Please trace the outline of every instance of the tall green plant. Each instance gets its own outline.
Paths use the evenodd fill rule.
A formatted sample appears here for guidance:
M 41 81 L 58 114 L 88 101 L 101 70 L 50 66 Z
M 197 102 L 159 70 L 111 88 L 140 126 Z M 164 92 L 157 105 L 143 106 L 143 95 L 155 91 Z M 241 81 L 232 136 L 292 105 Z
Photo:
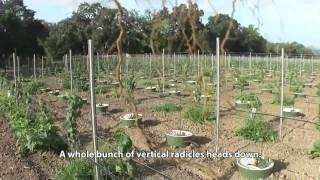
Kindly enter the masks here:
M 78 147 L 78 142 L 77 133 L 78 135 L 77 126 L 77 118 L 78 118 L 80 114 L 80 110 L 84 103 L 81 97 L 78 96 L 73 94 L 70 94 L 65 97 L 67 101 L 68 106 L 67 110 L 66 123 L 67 133 L 67 137 L 69 144 L 72 149 L 74 149 Z

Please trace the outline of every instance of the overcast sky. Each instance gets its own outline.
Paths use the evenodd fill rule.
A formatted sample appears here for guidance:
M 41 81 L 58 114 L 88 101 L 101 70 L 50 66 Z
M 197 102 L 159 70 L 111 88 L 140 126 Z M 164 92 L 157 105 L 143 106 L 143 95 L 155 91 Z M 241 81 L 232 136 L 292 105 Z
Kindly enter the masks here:
M 259 28 L 261 34 L 269 40 L 273 42 L 284 41 L 296 41 L 302 43 L 307 46 L 313 46 L 320 49 L 320 32 L 319 34 L 320 24 L 318 20 L 320 17 L 320 0 L 242 0 L 238 0 L 235 17 L 242 25 L 246 26 L 252 24 Z M 72 11 L 76 10 L 77 6 L 86 0 L 24 0 L 25 5 L 36 11 L 36 17 L 51 22 L 57 22 L 72 15 Z M 213 7 L 208 2 L 209 0 L 198 0 L 199 7 L 206 12 L 202 22 L 207 22 L 207 17 L 213 15 L 217 12 L 227 14 L 231 14 L 232 6 L 232 0 L 210 0 Z M 142 12 L 147 9 L 160 9 L 162 0 L 118 0 L 128 9 L 136 9 Z M 115 7 L 111 0 L 106 0 L 100 1 L 92 0 L 88 0 L 85 2 L 101 2 L 104 6 Z M 176 0 L 166 0 L 167 2 L 166 6 L 171 9 L 176 2 Z M 184 3 L 188 0 L 178 0 L 178 3 Z

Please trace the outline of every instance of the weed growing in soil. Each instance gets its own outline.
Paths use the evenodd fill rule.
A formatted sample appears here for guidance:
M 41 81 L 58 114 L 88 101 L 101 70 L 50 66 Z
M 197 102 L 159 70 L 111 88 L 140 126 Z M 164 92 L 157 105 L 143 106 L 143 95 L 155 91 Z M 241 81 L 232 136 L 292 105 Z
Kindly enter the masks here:
M 100 85 L 96 87 L 96 93 L 99 94 L 103 94 L 107 93 L 107 87 L 103 85 Z
M 69 75 L 67 73 L 63 73 L 61 76 L 63 77 L 61 77 L 62 79 L 62 87 L 65 89 L 70 89 L 71 88 L 70 79 Z
M 201 124 L 204 123 L 204 122 L 212 119 L 212 115 L 208 108 L 202 106 L 198 104 L 193 104 L 187 107 L 186 108 L 183 114 L 185 118 L 189 119 L 190 120 L 195 123 Z
M 115 98 L 119 98 L 120 96 L 120 94 L 117 88 L 113 87 L 111 91 L 111 96 Z
M 89 85 L 86 81 L 78 79 L 77 78 L 74 82 L 74 86 L 77 90 L 81 91 L 85 91 L 84 92 L 89 90 Z
M 76 149 L 78 146 L 78 142 L 77 133 L 78 135 L 77 126 L 77 117 L 79 117 L 80 113 L 79 109 L 80 110 L 84 103 L 81 97 L 78 96 L 73 94 L 69 94 L 71 95 L 67 95 L 65 98 L 67 101 L 68 106 L 67 111 L 66 121 L 67 135 L 68 142 L 71 149 Z
M 292 85 L 294 86 L 290 86 L 290 91 L 293 92 L 298 93 L 302 93 L 303 91 L 303 86 L 301 85 Z
M 180 108 L 176 105 L 172 103 L 166 103 L 159 105 L 154 108 L 154 111 L 157 112 L 173 112 L 180 111 Z
M 1 90 L 4 89 L 8 89 L 6 88 L 10 87 L 10 83 L 7 78 L 1 75 L 0 78 L 0 88 Z
M 316 92 L 319 97 L 320 95 L 320 84 L 319 82 L 316 86 L 317 88 L 317 92 Z
M 267 89 L 273 89 L 273 85 L 269 83 L 262 86 L 264 87 L 262 88 Z
M 284 94 L 283 101 L 283 105 L 287 106 L 294 105 L 294 99 L 293 97 L 285 96 Z M 280 105 L 281 103 L 281 97 L 280 93 L 276 93 L 273 98 L 272 104 L 275 104 Z
M 42 88 L 45 86 L 45 83 L 40 81 L 32 81 L 28 83 L 27 83 L 24 89 L 25 89 L 25 92 L 31 95 L 37 94 L 40 90 Z
M 309 154 L 309 158 L 313 159 L 316 158 L 320 157 L 320 140 L 318 140 L 314 143 L 313 148 L 308 154 Z
M 68 162 L 68 164 L 63 167 L 63 169 L 58 172 L 57 177 L 58 180 L 69 180 L 73 179 L 82 180 L 89 180 L 94 179 L 94 165 L 93 163 L 86 159 L 78 159 Z
M 57 129 L 53 126 L 53 122 L 51 117 L 40 101 L 38 104 L 31 104 L 31 101 L 21 101 L 20 104 L 15 103 L 15 99 L 12 95 L 11 97 L 3 97 L 0 99 L 1 105 L 0 110 L 5 113 L 8 118 L 10 128 L 13 130 L 16 139 L 19 145 L 19 149 L 21 153 L 36 152 L 43 152 L 52 150 L 58 152 L 67 148 L 67 146 L 57 133 Z M 26 97 L 20 97 L 24 99 Z
M 250 102 L 250 108 L 260 109 L 262 105 L 261 101 L 260 100 L 255 94 L 251 93 L 247 95 L 243 95 L 236 99 L 239 100 L 242 102 Z
M 245 125 L 239 130 L 238 130 L 236 134 L 244 137 L 244 138 L 258 142 L 272 141 L 270 142 L 276 141 L 277 135 L 276 131 L 272 130 L 270 126 L 265 122 L 263 120 L 261 116 L 255 114 L 251 114 L 249 118 L 245 121 Z
M 104 160 L 101 164 L 109 171 L 114 174 L 118 177 L 121 177 L 118 179 L 132 179 L 134 176 L 136 168 L 134 167 L 135 165 L 131 159 L 119 158 L 118 159 L 114 159 Z M 117 129 L 115 132 L 114 137 L 118 151 L 123 153 L 124 154 L 127 152 L 131 152 L 134 148 L 131 140 L 129 136 L 125 134 L 125 132 L 121 129 Z
M 99 161 L 102 179 L 113 179 L 116 175 L 117 179 L 133 179 L 135 172 L 135 165 L 131 159 L 123 158 L 115 158 L 117 159 L 109 158 L 111 159 L 106 158 Z M 75 160 L 70 160 L 57 174 L 57 180 L 68 180 L 72 179 L 85 180 L 89 180 L 94 179 L 95 174 L 94 171 L 94 163 L 88 159 L 79 159 Z M 124 154 L 127 152 L 131 152 L 134 148 L 131 140 L 129 136 L 125 134 L 125 132 L 121 129 L 117 129 L 114 134 L 115 145 L 118 151 Z M 100 152 L 112 152 L 113 146 L 106 145 L 100 146 Z M 89 150 L 92 153 L 92 145 L 91 143 Z M 109 174 L 113 174 L 114 176 L 110 176 Z
M 193 100 L 195 103 L 199 103 L 201 99 L 201 89 L 200 85 L 197 84 L 193 93 Z

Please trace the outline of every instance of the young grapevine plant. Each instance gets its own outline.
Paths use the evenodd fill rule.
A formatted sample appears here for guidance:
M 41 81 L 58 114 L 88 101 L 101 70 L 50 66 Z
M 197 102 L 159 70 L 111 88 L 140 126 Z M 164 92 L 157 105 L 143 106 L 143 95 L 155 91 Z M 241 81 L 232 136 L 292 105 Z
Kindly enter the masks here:
M 71 149 L 74 149 L 78 147 L 77 134 L 78 134 L 77 127 L 77 117 L 79 117 L 80 113 L 80 109 L 81 109 L 84 103 L 81 97 L 78 96 L 73 94 L 69 94 L 71 95 L 67 95 L 65 98 L 67 101 L 68 106 L 67 113 L 66 122 L 67 134 L 67 138 Z

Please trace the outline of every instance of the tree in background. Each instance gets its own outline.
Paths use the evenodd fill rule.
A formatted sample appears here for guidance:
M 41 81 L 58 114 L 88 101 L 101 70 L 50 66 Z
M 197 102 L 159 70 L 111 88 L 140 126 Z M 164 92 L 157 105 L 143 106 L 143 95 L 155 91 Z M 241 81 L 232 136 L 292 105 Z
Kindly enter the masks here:
M 28 56 L 34 53 L 39 54 L 44 54 L 44 49 L 40 42 L 46 38 L 48 34 L 48 30 L 43 21 L 34 18 L 35 12 L 29 9 L 24 5 L 23 0 L 8 0 L 6 1 L 0 1 L 0 40 L 0 50 L 1 56 L 7 56 L 15 52 L 20 55 Z
M 8 58 L 14 52 L 21 56 L 30 56 L 34 53 L 39 54 L 44 54 L 59 59 L 72 48 L 74 54 L 87 54 L 87 40 L 91 38 L 96 52 L 100 54 L 113 54 L 117 52 L 117 40 L 120 30 L 118 19 L 119 13 L 118 9 L 104 7 L 99 3 L 84 3 L 80 4 L 77 10 L 73 12 L 72 16 L 54 24 L 48 23 L 34 18 L 35 12 L 29 9 L 24 5 L 22 0 L 0 0 L 0 58 L 4 59 Z M 210 16 L 206 24 L 202 23 L 203 12 L 197 5 L 188 0 L 186 4 L 177 4 L 170 10 L 164 5 L 159 11 L 147 11 L 141 14 L 134 10 L 122 9 L 126 16 L 120 21 L 125 30 L 120 41 L 123 53 L 160 53 L 164 47 L 168 53 L 178 52 L 195 53 L 198 49 L 205 53 L 210 53 L 215 51 L 215 41 L 216 37 L 222 38 L 226 36 L 232 18 L 228 15 L 224 14 L 219 14 L 215 16 Z M 225 42 L 224 49 L 229 52 L 238 52 L 279 53 L 281 48 L 285 48 L 289 54 L 313 53 L 311 50 L 296 42 L 288 43 L 271 43 L 261 36 L 258 29 L 252 25 L 243 28 L 240 23 L 233 19 L 232 28 Z

